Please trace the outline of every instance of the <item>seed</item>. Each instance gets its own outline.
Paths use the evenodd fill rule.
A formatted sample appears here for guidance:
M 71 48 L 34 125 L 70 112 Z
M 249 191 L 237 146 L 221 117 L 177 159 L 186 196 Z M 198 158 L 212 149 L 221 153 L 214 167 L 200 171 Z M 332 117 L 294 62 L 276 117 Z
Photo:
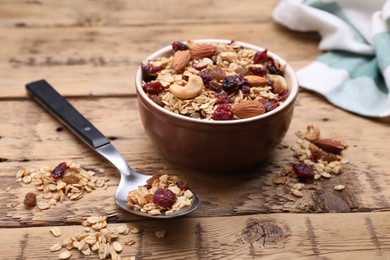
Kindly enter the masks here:
M 59 255 L 59 259 L 69 259 L 71 257 L 72 253 L 69 251 L 65 251 L 63 252 Z

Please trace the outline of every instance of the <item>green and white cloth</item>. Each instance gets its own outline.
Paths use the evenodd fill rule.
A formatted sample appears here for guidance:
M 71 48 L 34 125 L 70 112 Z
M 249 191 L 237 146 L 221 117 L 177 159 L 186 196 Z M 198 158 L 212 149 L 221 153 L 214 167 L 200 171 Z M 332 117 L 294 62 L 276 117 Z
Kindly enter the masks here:
M 302 31 L 318 31 L 322 38 L 318 47 L 326 53 L 306 67 L 296 72 L 300 86 L 317 92 L 323 95 L 333 104 L 348 111 L 369 117 L 390 117 L 390 4 L 390 0 L 282 0 L 273 12 L 274 20 L 293 30 Z

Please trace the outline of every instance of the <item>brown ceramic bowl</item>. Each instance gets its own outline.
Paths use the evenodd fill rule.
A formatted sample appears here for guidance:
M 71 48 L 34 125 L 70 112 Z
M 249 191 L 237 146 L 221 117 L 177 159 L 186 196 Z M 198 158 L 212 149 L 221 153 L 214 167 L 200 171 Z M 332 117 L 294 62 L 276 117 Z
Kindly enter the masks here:
M 136 88 L 138 96 L 140 116 L 144 127 L 151 140 L 168 160 L 172 163 L 194 169 L 210 172 L 236 171 L 252 167 L 263 161 L 276 147 L 281 141 L 289 128 L 298 91 L 298 83 L 293 69 L 282 59 L 271 52 L 267 53 L 282 65 L 286 65 L 284 75 L 289 87 L 289 96 L 281 105 L 274 110 L 258 116 L 245 119 L 222 121 L 189 118 L 169 111 L 155 104 L 145 93 L 142 88 L 142 71 L 139 67 L 136 76 Z M 151 60 L 161 56 L 169 56 L 173 53 L 171 46 L 166 46 L 146 58 Z M 205 40 L 197 40 L 193 42 L 210 43 L 221 42 L 229 44 L 230 40 L 222 40 L 209 39 Z M 265 49 L 243 42 L 238 42 L 245 47 L 261 51 Z

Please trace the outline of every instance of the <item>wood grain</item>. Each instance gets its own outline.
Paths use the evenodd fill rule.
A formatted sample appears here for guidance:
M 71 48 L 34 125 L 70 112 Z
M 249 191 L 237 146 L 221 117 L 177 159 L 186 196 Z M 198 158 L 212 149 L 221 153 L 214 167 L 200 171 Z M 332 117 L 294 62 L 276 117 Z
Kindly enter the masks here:
M 178 259 L 255 259 L 259 258 L 274 259 L 292 258 L 297 259 L 363 259 L 385 259 L 390 253 L 390 231 L 389 212 L 383 213 L 335 214 L 274 214 L 270 215 L 258 214 L 246 216 L 203 218 L 185 218 L 163 221 L 158 220 L 129 222 L 128 226 L 135 226 L 142 231 L 138 234 L 131 234 L 119 237 L 119 242 L 124 243 L 126 237 L 131 237 L 137 242 L 131 246 L 125 245 L 121 256 L 135 256 L 139 259 L 159 259 L 163 258 Z M 49 249 L 53 244 L 61 242 L 63 238 L 84 232 L 84 228 L 78 224 L 61 227 L 63 235 L 57 238 L 53 237 L 49 231 L 51 226 L 28 228 L 2 229 L 2 236 L 7 237 L 0 248 L 0 255 L 5 259 L 58 259 L 59 252 L 50 253 Z M 160 239 L 155 236 L 155 231 L 167 230 L 167 237 Z M 84 257 L 76 250 L 72 250 L 72 259 L 79 259 Z M 108 224 L 109 229 L 115 229 L 119 224 Z

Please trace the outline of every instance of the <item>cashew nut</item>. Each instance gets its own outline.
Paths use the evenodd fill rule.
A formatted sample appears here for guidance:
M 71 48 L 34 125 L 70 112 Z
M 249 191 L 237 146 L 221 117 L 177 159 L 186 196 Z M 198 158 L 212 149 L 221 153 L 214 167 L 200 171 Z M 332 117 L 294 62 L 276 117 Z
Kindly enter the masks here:
M 274 92 L 275 93 L 281 93 L 283 91 L 288 90 L 288 86 L 286 81 L 284 77 L 279 75 L 275 75 L 271 74 L 273 75 L 268 75 L 268 78 L 273 82 Z
M 181 86 L 174 83 L 169 88 L 170 92 L 176 97 L 182 99 L 190 99 L 198 96 L 202 92 L 203 86 L 203 81 L 201 77 L 196 75 L 190 75 L 187 83 L 185 86 Z

